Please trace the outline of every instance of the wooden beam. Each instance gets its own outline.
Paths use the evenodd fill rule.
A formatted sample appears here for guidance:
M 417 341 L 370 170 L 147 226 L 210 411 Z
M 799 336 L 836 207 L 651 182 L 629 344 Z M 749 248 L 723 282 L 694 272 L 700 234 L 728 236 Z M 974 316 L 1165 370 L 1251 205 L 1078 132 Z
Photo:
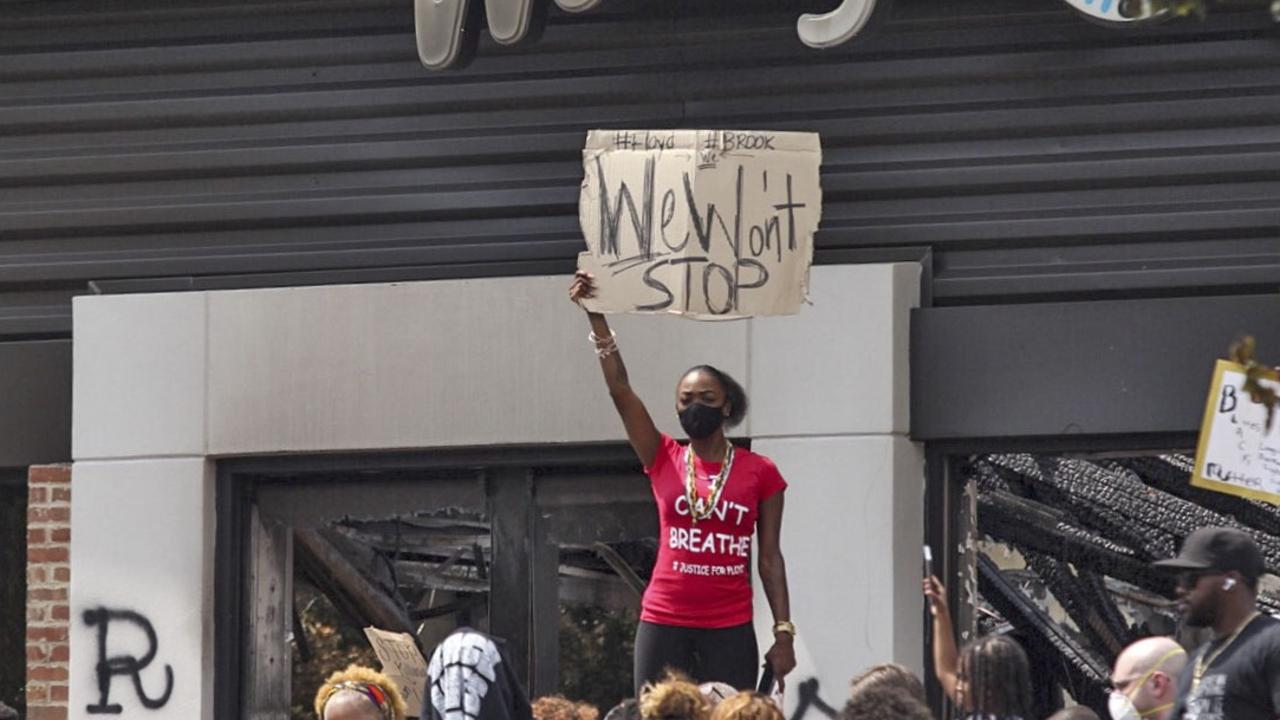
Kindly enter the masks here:
M 535 697 L 553 694 L 558 690 L 559 678 L 560 589 L 559 585 L 560 549 L 558 545 L 549 541 L 539 513 L 536 508 L 531 508 L 533 517 L 531 530 L 530 587 L 531 602 L 530 613 L 530 652 L 531 666 L 529 674 L 531 696 Z
M 300 660 L 304 663 L 310 662 L 313 656 L 310 645 L 305 626 L 302 622 L 300 612 L 298 611 L 295 597 L 292 609 L 292 625 L 294 637 L 294 641 L 298 650 Z
M 426 563 L 402 560 L 394 563 L 397 578 L 402 586 L 470 593 L 484 593 L 490 590 L 490 581 L 476 577 L 475 569 L 468 566 L 457 566 L 441 572 L 441 565 L 436 563 Z
M 531 475 L 527 468 L 495 468 L 486 477 L 489 516 L 492 530 L 492 565 L 490 569 L 490 626 L 492 634 L 505 639 L 516 676 L 522 679 L 526 690 L 532 688 L 531 637 L 532 608 L 531 597 L 531 536 L 534 512 Z
M 297 530 L 294 535 L 295 551 L 320 570 L 325 590 L 340 593 L 360 616 L 361 621 L 382 629 L 395 632 L 405 632 L 416 637 L 415 629 L 404 608 L 380 588 L 363 576 L 357 567 L 317 530 Z
M 416 621 L 422 621 L 460 612 L 487 602 L 487 595 L 476 594 L 465 596 L 459 599 L 440 605 L 424 609 L 411 611 L 411 616 Z
M 629 585 L 613 573 L 597 572 L 561 565 L 558 583 L 558 601 L 568 605 L 588 605 L 601 607 L 617 612 L 628 610 L 635 611 L 639 609 L 641 596 L 636 594 Z
M 244 660 L 242 683 L 245 717 L 249 720 L 290 720 L 290 694 L 292 661 L 288 638 L 293 616 L 292 551 L 290 530 L 282 524 L 263 517 L 255 504 L 250 511 L 247 567 L 248 573 L 243 589 L 247 596 L 249 645 L 253 649 Z
M 405 528 L 399 536 L 392 530 L 377 528 L 353 527 L 341 525 L 333 527 L 333 531 L 353 541 L 387 552 L 413 553 L 443 556 L 450 556 L 458 547 L 469 548 L 476 545 L 486 548 L 490 545 L 490 535 L 487 527 L 483 532 L 469 531 L 465 533 L 448 533 L 437 531 Z
M 637 598 L 642 597 L 646 587 L 644 580 L 640 578 L 623 557 L 607 544 L 602 542 L 593 543 L 593 549 L 600 558 L 617 574 L 618 578 L 630 588 Z

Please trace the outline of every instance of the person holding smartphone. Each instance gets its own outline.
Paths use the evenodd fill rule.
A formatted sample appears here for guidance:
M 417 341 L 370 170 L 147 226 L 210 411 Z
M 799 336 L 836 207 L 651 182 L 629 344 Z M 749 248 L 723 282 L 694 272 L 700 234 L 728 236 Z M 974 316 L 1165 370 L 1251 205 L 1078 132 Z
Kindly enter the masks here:
M 758 648 L 754 631 L 749 559 L 755 553 L 762 583 L 775 620 L 773 643 L 764 658 L 779 682 L 795 667 L 794 626 L 790 621 L 789 597 L 780 540 L 785 482 L 772 461 L 762 455 L 732 446 L 724 432 L 742 420 L 747 410 L 747 395 L 733 378 L 712 366 L 696 365 L 678 379 L 674 409 L 689 440 L 687 447 L 658 430 L 643 402 L 632 389 L 614 335 L 602 313 L 587 312 L 592 342 L 609 391 L 631 444 L 650 479 L 660 524 L 659 549 L 652 577 L 643 596 L 641 618 L 636 634 L 634 676 L 637 697 L 645 684 L 658 680 L 669 667 L 704 682 L 719 680 L 741 690 L 755 689 Z M 569 298 L 576 303 L 595 295 L 593 276 L 579 271 L 570 286 Z
M 923 580 L 923 592 L 928 601 L 933 620 L 932 629 L 934 675 L 946 694 L 962 711 L 966 720 L 1033 720 L 1033 696 L 1028 657 L 1018 643 L 1004 635 L 988 635 L 969 642 L 962 651 L 958 651 L 945 588 L 936 576 L 930 575 Z

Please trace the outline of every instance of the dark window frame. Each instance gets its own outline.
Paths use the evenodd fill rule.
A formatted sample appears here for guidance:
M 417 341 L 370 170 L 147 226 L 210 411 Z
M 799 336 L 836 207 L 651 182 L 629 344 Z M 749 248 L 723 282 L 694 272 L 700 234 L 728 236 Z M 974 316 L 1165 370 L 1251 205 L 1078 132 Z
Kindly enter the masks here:
M 245 587 L 247 528 L 257 489 L 266 481 L 361 472 L 427 471 L 471 471 L 512 477 L 523 472 L 530 479 L 539 471 L 596 466 L 613 469 L 640 468 L 630 447 L 624 443 L 597 443 L 576 445 L 478 447 L 390 453 L 345 453 L 222 459 L 216 463 L 216 507 L 214 603 L 216 623 L 214 634 L 214 715 L 223 719 L 244 717 L 244 654 L 249 646 Z
M 28 530 L 28 469 L 24 467 L 0 467 L 0 495 L 16 501 L 16 506 L 5 507 L 6 513 L 0 513 L 0 519 L 12 511 L 18 526 L 0 528 L 0 537 L 5 537 L 15 544 L 8 548 L 15 566 L 6 569 L 12 573 L 12 584 L 6 587 L 5 599 L 16 598 L 21 604 L 16 607 L 0 607 L 0 618 L 4 619 L 4 632 L 12 635 L 17 642 L 10 645 L 11 655 L 1 659 L 7 670 L 16 673 L 12 678 L 6 673 L 4 679 L 13 681 L 16 685 L 0 687 L 0 701 L 16 704 L 19 711 L 26 711 L 21 697 L 8 696 L 10 690 L 21 692 L 26 678 L 16 674 L 27 666 L 25 651 L 26 646 L 27 610 L 26 606 L 27 582 L 26 566 Z

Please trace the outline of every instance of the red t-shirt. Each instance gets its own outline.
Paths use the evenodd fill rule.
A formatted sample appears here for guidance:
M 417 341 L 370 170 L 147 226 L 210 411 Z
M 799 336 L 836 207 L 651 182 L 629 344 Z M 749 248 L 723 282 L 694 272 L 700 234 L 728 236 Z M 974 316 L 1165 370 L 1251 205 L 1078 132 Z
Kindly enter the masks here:
M 759 503 L 787 487 L 772 460 L 744 449 L 736 449 L 731 471 L 712 516 L 692 523 L 685 491 L 685 447 L 666 434 L 651 467 L 646 468 L 658 508 L 660 526 L 658 553 L 652 576 L 643 598 L 641 619 L 650 623 L 697 628 L 725 628 L 749 623 L 753 620 L 750 559 Z M 705 463 L 693 454 L 698 498 L 708 498 L 712 478 L 721 470 L 721 463 Z

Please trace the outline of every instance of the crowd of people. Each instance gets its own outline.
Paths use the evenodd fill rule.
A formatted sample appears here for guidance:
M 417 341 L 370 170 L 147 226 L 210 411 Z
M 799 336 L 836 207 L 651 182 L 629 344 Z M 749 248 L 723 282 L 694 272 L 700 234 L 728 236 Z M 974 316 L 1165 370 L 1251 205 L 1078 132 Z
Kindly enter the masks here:
M 1261 552 L 1249 534 L 1231 528 L 1207 527 L 1190 534 L 1177 557 L 1155 563 L 1176 573 L 1180 609 L 1186 626 L 1213 630 L 1213 639 L 1190 653 L 1172 638 L 1155 636 L 1138 640 L 1118 654 L 1112 670 L 1107 714 L 1114 720 L 1274 720 L 1280 716 L 1280 619 L 1259 612 L 1257 601 L 1258 583 L 1265 570 Z M 500 641 L 466 628 L 448 637 L 432 654 L 422 716 L 434 720 L 601 720 L 600 709 L 556 695 L 530 702 L 522 696 Z M 957 649 L 944 587 L 934 576 L 922 586 L 933 616 L 932 666 L 940 687 L 965 720 L 1034 720 L 1032 701 L 1034 682 L 1027 655 L 1017 642 L 1002 634 L 987 635 Z M 753 688 L 713 681 L 701 683 L 676 670 L 668 670 L 662 678 L 644 683 L 635 699 L 627 699 L 603 715 L 604 720 L 786 720 L 776 697 Z M 854 677 L 838 720 L 934 720 L 921 678 L 902 665 L 882 663 Z M 390 679 L 366 669 L 351 668 L 330 678 L 315 697 L 318 720 L 405 720 L 404 700 Z M 1048 720 L 1098 720 L 1099 714 L 1078 704 L 1053 714 Z
M 1175 574 L 1179 608 L 1186 627 L 1211 630 L 1213 638 L 1189 655 L 1186 649 L 1170 637 L 1146 637 L 1131 644 L 1118 654 L 1111 672 L 1107 714 L 1114 720 L 1273 720 L 1280 717 L 1280 619 L 1259 612 L 1257 600 L 1259 581 L 1265 571 L 1263 555 L 1251 535 L 1234 528 L 1206 527 L 1189 534 L 1177 556 L 1154 564 Z M 958 652 L 944 588 L 935 576 L 923 581 L 933 619 L 933 666 L 939 685 L 968 718 L 1032 720 L 1033 681 L 1027 656 L 1018 643 L 1002 635 L 979 638 Z M 1054 720 L 1099 717 L 1091 709 L 1077 706 L 1056 713 Z
M 651 483 L 659 522 L 659 553 L 642 600 L 634 657 L 634 698 L 607 711 L 604 720 L 784 720 L 768 677 L 781 683 L 796 664 L 787 575 L 780 542 L 786 482 L 771 459 L 730 442 L 725 433 L 744 419 L 749 403 L 743 387 L 724 371 L 708 365 L 693 366 L 677 380 L 673 409 L 688 440 L 684 443 L 660 431 L 630 383 L 615 334 L 604 315 L 588 310 L 589 342 L 628 439 Z M 1188 535 L 1177 557 L 1155 563 L 1175 575 L 1185 625 L 1213 630 L 1213 639 L 1190 655 L 1172 638 L 1145 638 L 1124 649 L 1115 660 L 1106 712 L 1114 720 L 1275 720 L 1280 717 L 1280 620 L 1258 612 L 1257 593 L 1265 562 L 1252 536 L 1235 529 L 1208 526 Z M 500 641 L 466 628 L 447 637 L 432 653 L 422 715 L 434 720 L 599 720 L 600 710 L 559 697 L 525 699 Z M 1024 649 L 1008 635 L 991 634 L 958 647 L 943 584 L 929 576 L 922 585 L 933 617 L 932 667 L 938 686 L 965 720 L 1039 720 L 1033 701 L 1037 684 Z M 875 665 L 853 679 L 840 720 L 925 720 L 933 717 L 921 679 L 902 665 Z M 315 698 L 318 720 L 404 720 L 403 702 L 390 682 L 355 668 L 330 679 Z M 760 655 L 754 630 L 750 562 L 752 557 L 774 620 L 772 641 L 764 655 L 766 679 L 757 685 Z M 579 271 L 569 288 L 569 299 L 584 307 L 598 292 L 592 275 Z M 1098 718 L 1094 710 L 1078 705 L 1056 713 L 1051 720 Z

